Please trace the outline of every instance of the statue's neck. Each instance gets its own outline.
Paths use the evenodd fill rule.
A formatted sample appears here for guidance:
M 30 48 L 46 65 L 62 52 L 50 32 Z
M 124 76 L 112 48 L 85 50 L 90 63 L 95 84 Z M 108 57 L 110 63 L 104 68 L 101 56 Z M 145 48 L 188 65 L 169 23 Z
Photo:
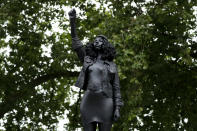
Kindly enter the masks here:
M 99 51 L 98 53 L 97 60 L 101 60 L 102 55 Z

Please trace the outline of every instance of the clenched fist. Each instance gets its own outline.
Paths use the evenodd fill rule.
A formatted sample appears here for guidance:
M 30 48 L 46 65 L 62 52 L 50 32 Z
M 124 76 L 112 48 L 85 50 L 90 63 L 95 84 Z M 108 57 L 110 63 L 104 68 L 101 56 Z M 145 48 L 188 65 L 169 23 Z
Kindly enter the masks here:
M 120 118 L 120 113 L 118 108 L 116 110 L 115 108 L 114 116 L 113 118 L 115 122 L 116 121 Z
M 70 18 L 76 18 L 76 11 L 77 10 L 73 9 L 69 11 L 68 14 Z

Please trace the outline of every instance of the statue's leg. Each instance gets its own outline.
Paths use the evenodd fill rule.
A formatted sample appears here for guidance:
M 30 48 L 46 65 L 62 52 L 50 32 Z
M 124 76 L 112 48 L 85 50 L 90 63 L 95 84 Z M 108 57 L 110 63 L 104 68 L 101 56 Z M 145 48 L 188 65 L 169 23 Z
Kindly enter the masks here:
M 85 125 L 84 126 L 84 131 L 96 131 L 96 127 L 97 123 L 96 122 L 92 122 L 90 123 L 89 123 Z
M 106 123 L 98 123 L 99 131 L 111 131 L 112 124 Z

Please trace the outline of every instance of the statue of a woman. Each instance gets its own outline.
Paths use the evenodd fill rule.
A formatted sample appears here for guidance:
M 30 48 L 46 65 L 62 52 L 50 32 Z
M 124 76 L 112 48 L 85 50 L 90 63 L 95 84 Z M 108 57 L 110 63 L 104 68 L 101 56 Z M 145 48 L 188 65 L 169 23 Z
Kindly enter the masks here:
M 85 131 L 96 131 L 96 127 L 98 123 L 99 131 L 110 131 L 113 121 L 116 121 L 120 116 L 119 110 L 123 103 L 121 99 L 119 80 L 119 78 L 116 65 L 113 61 L 115 54 L 115 48 L 108 42 L 107 38 L 103 35 L 98 35 L 95 39 L 93 43 L 88 43 L 85 47 L 81 42 L 77 36 L 76 31 L 76 27 L 75 23 L 76 17 L 76 12 L 73 8 L 69 13 L 71 27 L 72 45 L 73 50 L 76 51 L 80 61 L 83 63 L 83 67 L 76 82 L 75 86 L 76 86 L 86 91 L 82 99 L 80 106 L 80 110 L 82 122 Z

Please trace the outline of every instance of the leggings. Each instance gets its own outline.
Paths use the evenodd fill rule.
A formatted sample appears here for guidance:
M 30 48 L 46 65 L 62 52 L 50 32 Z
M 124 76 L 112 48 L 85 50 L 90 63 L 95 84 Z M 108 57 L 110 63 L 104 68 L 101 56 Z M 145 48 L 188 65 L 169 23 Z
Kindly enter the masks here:
M 98 125 L 99 131 L 110 131 L 112 126 L 112 124 L 100 123 L 96 122 L 93 122 L 89 123 L 85 125 L 84 126 L 84 131 L 96 131 L 97 123 Z

